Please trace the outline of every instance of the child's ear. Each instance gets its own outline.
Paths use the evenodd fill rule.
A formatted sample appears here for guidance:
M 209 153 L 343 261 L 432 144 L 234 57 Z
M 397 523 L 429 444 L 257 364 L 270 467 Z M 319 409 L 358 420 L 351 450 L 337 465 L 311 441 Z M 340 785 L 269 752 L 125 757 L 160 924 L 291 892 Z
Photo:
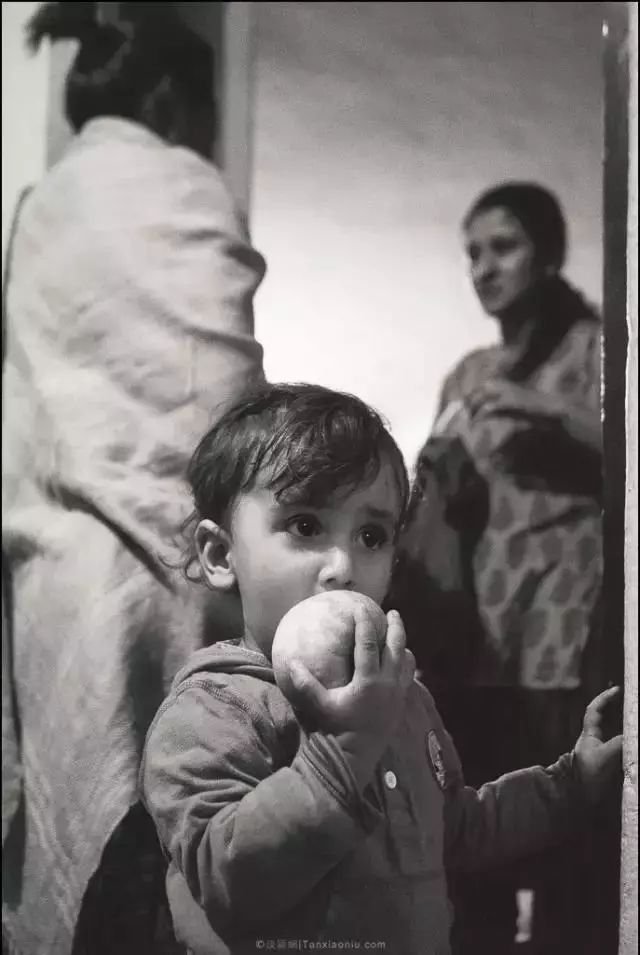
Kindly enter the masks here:
M 205 581 L 210 588 L 220 591 L 229 591 L 235 588 L 236 579 L 231 548 L 231 536 L 211 520 L 205 519 L 198 524 L 195 533 L 195 541 L 197 554 Z

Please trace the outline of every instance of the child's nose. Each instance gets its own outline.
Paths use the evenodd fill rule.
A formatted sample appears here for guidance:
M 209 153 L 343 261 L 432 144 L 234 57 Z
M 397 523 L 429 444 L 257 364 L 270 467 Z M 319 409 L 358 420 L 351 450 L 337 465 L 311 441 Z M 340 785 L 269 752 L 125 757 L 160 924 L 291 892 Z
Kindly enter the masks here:
M 320 573 L 320 583 L 323 589 L 354 589 L 354 569 L 353 560 L 349 547 L 336 546 L 327 551 L 324 563 Z

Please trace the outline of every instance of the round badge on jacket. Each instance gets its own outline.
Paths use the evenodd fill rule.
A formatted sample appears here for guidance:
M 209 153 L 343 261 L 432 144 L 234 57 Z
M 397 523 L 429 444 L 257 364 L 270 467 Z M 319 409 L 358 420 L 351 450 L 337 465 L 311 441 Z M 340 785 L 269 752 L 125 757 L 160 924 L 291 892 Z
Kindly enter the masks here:
M 438 784 L 443 791 L 445 789 L 446 775 L 442 747 L 435 731 L 431 730 L 427 735 L 428 752 L 432 770 Z

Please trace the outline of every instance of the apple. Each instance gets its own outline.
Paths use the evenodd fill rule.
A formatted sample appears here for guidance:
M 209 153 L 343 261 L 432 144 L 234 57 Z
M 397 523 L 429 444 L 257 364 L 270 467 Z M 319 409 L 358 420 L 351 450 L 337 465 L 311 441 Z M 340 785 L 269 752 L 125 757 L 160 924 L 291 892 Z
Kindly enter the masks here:
M 375 633 L 381 650 L 385 643 L 387 628 L 387 617 L 375 602 L 362 594 L 349 591 L 330 591 L 309 598 L 295 605 L 283 617 L 276 631 L 272 647 L 272 663 L 277 684 L 286 697 L 292 696 L 290 669 L 291 661 L 299 661 L 328 689 L 345 686 L 351 681 L 354 669 L 354 651 L 357 610 L 360 616 L 359 626 L 370 626 Z

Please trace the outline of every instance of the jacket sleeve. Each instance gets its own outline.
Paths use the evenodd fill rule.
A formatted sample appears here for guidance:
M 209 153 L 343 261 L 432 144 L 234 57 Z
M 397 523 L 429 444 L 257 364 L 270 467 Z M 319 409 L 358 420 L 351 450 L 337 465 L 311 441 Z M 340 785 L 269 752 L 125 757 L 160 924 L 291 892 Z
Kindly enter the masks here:
M 358 795 L 353 777 L 335 739 L 315 733 L 303 739 L 291 764 L 278 768 L 272 728 L 251 714 L 245 703 L 224 689 L 192 684 L 184 687 L 160 712 L 149 733 L 141 771 L 143 797 L 166 851 L 185 879 L 193 897 L 204 910 L 212 926 L 222 934 L 278 917 L 294 908 L 375 826 L 381 815 Z
M 538 766 L 512 772 L 476 790 L 464 785 L 459 760 L 451 784 L 445 792 L 445 864 L 447 868 L 469 871 L 503 863 L 540 850 L 559 842 L 577 829 L 587 816 L 587 809 L 575 768 L 573 754 L 565 754 L 554 764 L 546 768 Z

